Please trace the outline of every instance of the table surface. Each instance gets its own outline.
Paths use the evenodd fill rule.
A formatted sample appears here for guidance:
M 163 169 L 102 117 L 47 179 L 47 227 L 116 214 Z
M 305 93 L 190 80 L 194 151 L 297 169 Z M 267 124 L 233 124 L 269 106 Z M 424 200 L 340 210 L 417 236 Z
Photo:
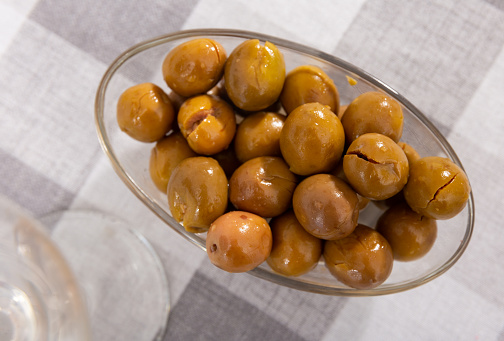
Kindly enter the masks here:
M 124 217 L 150 240 L 163 261 L 170 285 L 171 309 L 166 340 L 474 340 L 504 340 L 504 292 L 503 249 L 504 154 L 504 2 L 499 0 L 427 0 L 281 1 L 267 0 L 251 1 L 193 0 L 183 1 L 126 1 L 0 0 L 0 192 L 26 208 L 37 218 L 61 209 L 78 208 L 97 209 Z M 99 145 L 94 124 L 94 95 L 101 77 L 112 60 L 129 46 L 159 35 L 185 29 L 208 27 L 229 28 L 255 31 L 299 42 L 347 60 L 388 83 L 424 112 L 447 138 L 464 164 L 472 185 L 477 213 L 474 234 L 468 248 L 458 263 L 443 276 L 419 288 L 398 294 L 371 298 L 326 297 L 276 286 L 246 274 L 232 275 L 218 270 L 209 263 L 205 254 L 167 228 L 118 179 Z

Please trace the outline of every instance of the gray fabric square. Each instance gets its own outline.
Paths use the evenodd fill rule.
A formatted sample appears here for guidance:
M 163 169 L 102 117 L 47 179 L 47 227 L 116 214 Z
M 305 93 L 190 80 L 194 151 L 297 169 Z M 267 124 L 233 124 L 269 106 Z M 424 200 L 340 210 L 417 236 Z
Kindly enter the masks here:
M 374 75 L 400 92 L 435 122 L 445 135 L 456 121 L 476 90 L 504 44 L 504 35 L 494 32 L 504 32 L 504 14 L 483 1 L 421 1 L 380 0 L 366 2 L 335 50 L 335 54 Z
M 193 341 L 202 340 L 208 341 L 215 340 L 232 340 L 236 341 L 255 340 L 274 340 L 279 341 L 283 340 L 294 341 L 304 339 L 253 305 L 235 295 L 198 271 L 188 285 L 179 300 L 170 313 L 165 340 L 175 341 L 180 340 L 189 340 Z M 227 319 L 221 319 L 224 315 Z
M 140 2 L 130 1 L 97 1 L 93 4 L 89 1 L 85 2 L 58 0 L 40 0 L 29 17 L 95 57 L 106 64 L 110 64 L 116 56 L 132 45 L 153 37 L 175 31 L 180 29 L 198 0 L 192 0 L 181 2 L 173 0 L 167 1 L 144 1 Z

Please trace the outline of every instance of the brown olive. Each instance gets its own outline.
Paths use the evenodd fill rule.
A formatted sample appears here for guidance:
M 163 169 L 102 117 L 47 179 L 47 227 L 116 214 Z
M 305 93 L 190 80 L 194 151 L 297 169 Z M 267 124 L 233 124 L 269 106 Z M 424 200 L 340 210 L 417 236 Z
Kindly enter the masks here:
M 341 179 L 347 183 L 348 185 L 348 180 L 345 175 L 343 169 L 343 163 L 339 162 L 336 167 L 330 174 L 331 174 Z M 358 193 L 356 193 L 358 200 L 358 210 L 362 210 L 367 207 L 371 200 L 363 196 Z
M 468 178 L 463 170 L 452 161 L 446 158 L 435 156 L 425 157 L 412 164 L 410 171 L 409 180 L 404 189 L 404 195 L 407 202 L 414 211 L 425 216 L 436 219 L 449 219 L 453 217 L 463 210 L 468 200 L 471 190 Z
M 239 125 L 236 132 L 235 141 L 234 145 L 237 158 L 242 162 L 261 156 L 281 156 L 280 145 L 280 134 L 285 121 L 285 116 L 276 113 L 268 112 L 258 112 L 246 117 Z
M 287 114 L 293 111 L 294 109 L 303 104 L 317 102 L 328 106 L 334 113 L 338 113 L 339 109 L 339 93 L 333 81 L 323 70 L 316 66 L 310 65 L 303 65 L 295 68 L 288 73 L 285 79 L 284 86 L 280 98 L 281 103 Z
M 227 93 L 232 102 L 239 108 L 248 111 L 260 111 L 275 103 L 281 93 L 285 78 L 285 62 L 282 54 L 274 44 L 266 41 L 263 47 L 258 39 L 252 39 L 243 42 L 233 50 L 228 59 L 225 66 L 224 79 Z
M 173 169 L 184 159 L 191 157 L 198 156 L 189 146 L 187 142 L 180 132 L 176 132 L 169 135 L 158 141 L 151 151 L 149 163 L 149 171 L 151 178 L 158 189 L 165 193 L 167 192 L 167 186 Z
M 227 148 L 233 140 L 236 129 L 236 120 L 234 112 L 231 106 L 223 100 L 209 95 L 199 95 L 188 99 L 184 102 L 179 111 L 177 118 L 180 129 L 192 149 L 199 154 L 210 155 L 220 152 Z
M 349 106 L 347 105 L 342 105 L 344 106 L 340 106 L 340 107 L 337 114 L 338 118 L 341 120 L 344 114 L 346 109 Z
M 280 136 L 280 147 L 282 155 L 289 165 L 292 172 L 301 175 L 309 175 L 331 171 L 336 165 L 342 156 L 345 140 L 343 128 L 340 121 L 337 117 L 328 107 L 318 103 L 308 103 L 300 106 L 290 113 L 286 120 Z
M 187 97 L 199 94 L 205 93 L 218 83 L 222 77 L 226 58 L 226 51 L 219 43 L 212 39 L 204 38 L 200 38 L 185 42 L 175 47 L 168 53 L 163 62 L 162 69 L 163 76 L 168 86 L 179 95 Z
M 379 133 L 387 136 L 396 142 L 401 138 L 403 129 L 403 114 L 401 106 L 397 101 L 389 96 L 379 92 L 367 92 L 360 95 L 351 102 L 345 111 L 342 122 L 345 132 L 347 143 L 349 144 L 358 137 L 366 133 Z
M 359 224 L 355 229 L 352 234 L 342 239 L 331 241 L 327 241 L 324 246 L 324 257 L 325 263 L 331 274 L 344 284 L 357 289 L 371 289 L 376 287 L 383 283 L 389 276 L 392 270 L 393 264 L 393 254 L 391 246 L 381 234 L 373 229 L 364 225 Z
M 410 145 L 404 142 L 401 142 L 401 141 L 397 143 L 399 147 L 401 147 L 403 150 L 408 160 L 409 165 L 418 160 L 421 158 L 418 152 Z
M 300 224 L 292 211 L 287 211 L 286 213 L 274 218 L 270 222 L 270 226 L 272 231 L 273 243 L 270 255 L 267 260 L 270 267 L 275 271 L 286 276 L 299 276 L 311 270 L 317 265 L 322 253 L 322 240 L 308 233 Z
M 237 209 L 251 212 L 259 215 L 263 217 L 273 217 L 282 214 L 290 207 L 293 193 L 296 186 L 297 180 L 296 176 L 290 172 L 286 163 L 279 157 L 264 156 L 255 158 L 248 161 L 241 165 L 232 175 L 229 182 L 229 196 L 230 200 Z
M 330 240 L 343 238 L 351 233 L 357 224 L 359 213 L 357 196 L 353 189 L 342 180 L 333 175 L 327 174 L 316 174 L 305 179 L 296 187 L 293 197 L 293 209 L 297 218 L 306 231 L 316 237 L 322 239 Z
M 207 233 L 206 244 L 207 253 L 210 260 L 214 265 L 226 271 L 236 273 L 250 271 L 265 261 L 271 252 L 272 242 L 272 235 L 270 227 L 266 220 L 261 217 L 249 212 L 237 211 L 233 211 L 225 214 L 216 219 L 211 225 Z
M 198 156 L 184 159 L 175 167 L 170 178 L 167 189 L 169 208 L 175 220 L 182 223 L 185 229 L 190 232 L 202 232 L 207 230 L 213 221 L 225 212 L 228 202 L 228 181 L 224 172 L 216 160 L 209 157 Z
M 353 188 L 360 194 L 372 200 L 383 200 L 393 196 L 402 190 L 408 179 L 408 175 L 409 167 L 407 158 L 402 149 L 393 140 L 382 134 L 372 133 L 362 135 L 352 142 L 348 149 L 346 154 L 343 159 L 343 169 L 346 177 Z
M 404 202 L 402 202 L 390 208 L 382 214 L 378 220 L 376 229 L 380 233 L 387 239 L 393 250 L 394 258 L 399 261 L 410 261 L 418 259 L 422 257 L 430 251 L 437 237 L 437 225 L 436 220 L 423 216 L 415 212 Z
M 224 171 L 227 177 L 230 178 L 234 172 L 242 163 L 238 159 L 235 152 L 234 148 L 234 144 L 232 141 L 228 148 L 216 154 L 213 154 L 211 157 L 217 160 Z
M 143 83 L 131 87 L 124 91 L 119 98 L 117 105 L 117 119 L 120 129 L 125 132 L 131 137 L 142 142 L 154 142 L 162 138 L 170 129 L 175 117 L 175 113 L 169 98 L 161 88 L 151 83 Z

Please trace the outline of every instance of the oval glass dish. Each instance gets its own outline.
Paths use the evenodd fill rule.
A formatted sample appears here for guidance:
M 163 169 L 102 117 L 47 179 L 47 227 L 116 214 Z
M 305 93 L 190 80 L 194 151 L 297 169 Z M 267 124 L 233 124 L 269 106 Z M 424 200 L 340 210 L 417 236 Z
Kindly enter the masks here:
M 244 40 L 253 38 L 274 43 L 284 55 L 287 72 L 299 65 L 310 64 L 321 68 L 333 79 L 340 93 L 341 104 L 345 105 L 361 93 L 369 91 L 380 91 L 388 94 L 401 103 L 404 115 L 404 131 L 401 140 L 413 146 L 421 156 L 439 156 L 448 157 L 461 167 L 461 163 L 451 146 L 437 129 L 418 109 L 391 87 L 360 69 L 336 57 L 303 45 L 270 36 L 252 32 L 218 29 L 203 29 L 175 32 L 135 45 L 120 55 L 105 72 L 97 91 L 95 106 L 95 117 L 100 143 L 118 176 L 137 197 L 171 228 L 205 252 L 205 233 L 197 234 L 188 232 L 172 218 L 167 201 L 167 197 L 156 188 L 149 175 L 149 157 L 154 144 L 138 142 L 120 130 L 116 120 L 116 109 L 117 101 L 122 92 L 131 86 L 140 83 L 151 82 L 170 92 L 162 77 L 161 66 L 166 55 L 171 49 L 185 41 L 201 37 L 211 38 L 223 45 L 228 54 Z M 321 260 L 313 271 L 298 277 L 286 277 L 272 271 L 266 263 L 248 273 L 283 286 L 315 293 L 344 296 L 369 296 L 396 293 L 419 286 L 441 275 L 454 265 L 466 248 L 472 233 L 474 221 L 474 204 L 472 195 L 463 211 L 450 220 L 438 221 L 438 235 L 434 246 L 426 256 L 413 262 L 395 262 L 390 277 L 378 287 L 368 290 L 353 289 L 342 284 L 331 275 Z M 360 213 L 359 222 L 373 227 L 382 211 L 373 203 Z M 348 77 L 356 81 L 354 85 L 350 84 Z

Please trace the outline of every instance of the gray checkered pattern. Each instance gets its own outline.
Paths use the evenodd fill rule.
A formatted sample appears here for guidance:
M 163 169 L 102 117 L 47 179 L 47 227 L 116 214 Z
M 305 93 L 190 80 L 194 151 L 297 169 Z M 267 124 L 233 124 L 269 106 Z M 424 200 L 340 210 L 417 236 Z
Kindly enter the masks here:
M 170 283 L 171 309 L 166 340 L 504 340 L 504 272 L 502 267 L 504 235 L 500 229 L 503 221 L 504 179 L 501 174 L 504 167 L 504 95 L 504 6 L 501 0 L 418 0 L 292 1 L 258 0 L 122 1 L 0 0 L 0 192 L 30 210 L 37 217 L 65 208 L 99 208 L 103 211 L 121 215 L 149 239 L 162 259 Z M 98 144 L 93 119 L 94 95 L 101 77 L 112 60 L 129 46 L 165 33 L 200 27 L 218 27 L 251 30 L 297 41 L 343 58 L 388 83 L 423 111 L 447 137 L 461 159 L 472 182 L 477 211 L 474 235 L 466 253 L 452 270 L 429 284 L 402 294 L 371 298 L 346 298 L 321 296 L 277 286 L 246 274 L 227 274 L 213 267 L 202 252 L 169 230 L 136 199 L 115 175 Z M 136 65 L 135 75 L 143 72 L 142 65 Z

